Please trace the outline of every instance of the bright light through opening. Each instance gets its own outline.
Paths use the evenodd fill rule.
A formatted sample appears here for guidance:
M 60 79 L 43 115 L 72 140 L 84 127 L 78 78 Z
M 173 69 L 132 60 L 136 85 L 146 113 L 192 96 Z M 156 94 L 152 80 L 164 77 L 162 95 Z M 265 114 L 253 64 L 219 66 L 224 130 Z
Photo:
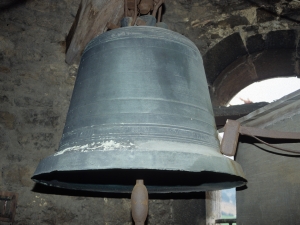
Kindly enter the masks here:
M 277 100 L 299 89 L 300 89 L 300 79 L 295 77 L 288 78 L 278 78 L 270 79 L 254 83 L 248 86 L 235 95 L 229 103 L 228 106 L 233 105 L 238 105 L 250 103 L 265 102 L 272 102 Z

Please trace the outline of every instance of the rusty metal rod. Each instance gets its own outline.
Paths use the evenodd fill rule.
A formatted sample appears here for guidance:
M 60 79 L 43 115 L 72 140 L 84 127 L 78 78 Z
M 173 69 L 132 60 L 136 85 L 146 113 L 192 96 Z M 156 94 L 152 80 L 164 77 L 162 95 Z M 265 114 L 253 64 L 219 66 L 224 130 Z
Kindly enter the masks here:
M 124 0 L 124 16 L 127 17 L 127 13 L 128 9 L 127 6 L 128 8 L 127 4 L 127 0 Z
M 162 5 L 159 7 L 158 16 L 157 22 L 160 22 L 161 21 L 162 9 Z
M 293 153 L 300 154 L 300 150 L 294 150 L 282 148 L 276 146 L 268 143 L 264 141 L 256 136 L 277 139 L 291 139 L 289 140 L 295 139 L 300 140 L 300 133 L 292 132 L 285 132 L 270 130 L 263 129 L 250 127 L 244 127 L 239 125 L 241 124 L 237 121 L 229 120 L 227 120 L 224 130 L 224 134 L 221 145 L 221 153 L 228 156 L 234 156 L 236 152 L 237 145 L 239 136 L 239 134 L 244 135 L 246 135 L 254 138 L 260 142 L 276 149 L 287 152 Z
M 286 139 L 300 139 L 300 133 L 294 132 L 284 132 L 272 130 L 260 129 L 261 128 L 248 127 L 240 126 L 239 129 L 239 133 L 243 135 L 257 136 L 269 138 Z
M 154 7 L 152 14 L 152 16 L 156 17 L 157 11 L 160 6 L 161 6 L 164 1 L 165 0 L 160 0 Z
M 134 16 L 131 24 L 133 27 L 135 23 L 137 18 L 137 13 L 138 15 L 137 10 L 137 0 L 135 0 L 135 1 L 134 5 L 135 3 Z
M 278 147 L 274 145 L 268 143 L 262 140 L 257 137 L 252 135 L 247 135 L 254 138 L 260 142 L 270 147 L 283 151 L 287 152 L 292 153 L 300 154 L 300 150 L 294 150 L 283 148 Z

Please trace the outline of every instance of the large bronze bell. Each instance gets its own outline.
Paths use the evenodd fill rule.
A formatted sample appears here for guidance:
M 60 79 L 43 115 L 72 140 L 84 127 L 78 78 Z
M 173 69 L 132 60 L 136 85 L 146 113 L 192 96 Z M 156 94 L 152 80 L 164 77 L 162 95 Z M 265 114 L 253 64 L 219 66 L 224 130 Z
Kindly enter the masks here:
M 35 171 L 32 179 L 39 183 L 63 188 L 107 192 L 131 192 L 137 179 L 143 179 L 150 193 L 185 192 L 193 192 L 231 188 L 245 184 L 246 180 L 239 164 L 223 156 L 220 152 L 214 118 L 201 56 L 197 48 L 190 40 L 179 34 L 165 29 L 154 27 L 126 27 L 107 32 L 97 37 L 90 42 L 83 53 L 63 134 L 58 152 L 42 160 Z

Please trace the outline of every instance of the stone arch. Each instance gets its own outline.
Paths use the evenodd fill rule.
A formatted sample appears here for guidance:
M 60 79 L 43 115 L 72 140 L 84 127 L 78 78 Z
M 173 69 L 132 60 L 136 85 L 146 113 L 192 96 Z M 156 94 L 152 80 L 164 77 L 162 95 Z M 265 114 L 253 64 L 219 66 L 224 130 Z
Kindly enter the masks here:
M 212 102 L 214 106 L 225 105 L 229 102 L 234 95 L 247 86 L 255 82 L 267 79 L 279 77 L 300 76 L 299 66 L 300 46 L 299 31 L 295 30 L 278 30 L 272 31 L 266 34 L 256 34 L 242 39 L 239 33 L 235 33 L 225 38 L 208 51 L 203 57 L 206 74 L 210 90 Z

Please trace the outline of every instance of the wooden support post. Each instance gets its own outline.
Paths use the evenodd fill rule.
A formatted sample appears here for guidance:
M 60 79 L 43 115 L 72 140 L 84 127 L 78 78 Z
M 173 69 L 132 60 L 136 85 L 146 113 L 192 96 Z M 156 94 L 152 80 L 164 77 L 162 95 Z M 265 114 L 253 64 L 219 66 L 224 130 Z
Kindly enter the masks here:
M 66 63 L 71 64 L 75 63 L 79 63 L 81 55 L 88 42 L 98 35 L 106 31 L 107 29 L 107 23 L 118 24 L 124 13 L 124 0 L 82 0 L 79 7 L 75 20 L 66 39 L 67 44 L 66 55 Z
M 206 194 L 206 225 L 215 225 L 215 220 L 221 218 L 221 191 L 207 191 Z

